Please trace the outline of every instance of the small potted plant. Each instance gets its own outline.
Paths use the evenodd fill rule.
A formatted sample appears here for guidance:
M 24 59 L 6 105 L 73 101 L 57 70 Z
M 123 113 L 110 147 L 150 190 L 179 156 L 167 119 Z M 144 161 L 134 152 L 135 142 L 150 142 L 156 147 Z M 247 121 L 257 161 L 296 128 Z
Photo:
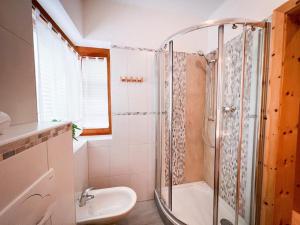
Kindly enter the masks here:
M 72 138 L 77 141 L 78 141 L 77 137 L 81 134 L 81 130 L 82 130 L 77 124 L 73 123 L 72 124 Z M 60 120 L 54 119 L 53 118 L 52 122 L 61 122 Z
M 73 123 L 72 124 L 72 136 L 74 140 L 78 141 L 77 137 L 80 135 L 82 130 L 77 124 Z

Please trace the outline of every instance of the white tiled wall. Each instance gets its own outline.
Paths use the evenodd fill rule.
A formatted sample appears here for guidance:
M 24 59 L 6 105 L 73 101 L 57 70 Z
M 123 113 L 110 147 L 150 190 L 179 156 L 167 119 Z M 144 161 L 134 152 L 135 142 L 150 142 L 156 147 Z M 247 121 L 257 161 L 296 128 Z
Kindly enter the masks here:
M 31 0 L 15 1 L 4 0 L 0 2 L 0 49 L 0 66 L 1 70 L 0 75 L 0 111 L 3 111 L 7 113 L 11 116 L 13 124 L 19 124 L 37 121 L 37 117 L 34 67 L 32 19 L 32 4 Z
M 84 189 L 88 187 L 88 157 L 87 144 L 88 143 L 79 141 L 77 142 L 73 142 L 73 147 L 74 155 L 73 153 L 74 161 L 74 171 L 75 177 L 74 175 L 75 191 L 75 195 L 77 199 L 78 196 Z
M 155 126 L 154 103 L 155 99 L 154 95 L 155 91 L 154 70 L 154 53 L 119 49 L 111 49 L 111 75 L 112 85 L 111 89 L 112 95 L 112 110 L 113 114 L 112 121 L 112 128 L 113 132 L 111 140 L 99 141 L 88 141 L 89 163 L 89 185 L 96 187 L 128 186 L 132 188 L 137 192 L 138 200 L 147 200 L 153 198 L 154 190 L 155 151 L 154 146 Z M 122 83 L 119 78 L 126 75 L 131 76 L 144 76 L 144 83 Z M 119 113 L 140 112 L 146 113 L 146 115 L 118 115 Z

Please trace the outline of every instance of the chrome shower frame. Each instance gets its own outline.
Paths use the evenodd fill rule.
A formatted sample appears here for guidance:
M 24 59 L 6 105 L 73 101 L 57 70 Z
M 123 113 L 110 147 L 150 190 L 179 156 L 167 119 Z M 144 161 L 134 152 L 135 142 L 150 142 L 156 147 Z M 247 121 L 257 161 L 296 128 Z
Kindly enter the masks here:
M 239 203 L 239 194 L 241 166 L 242 133 L 243 131 L 242 123 L 243 119 L 243 102 L 245 67 L 244 69 L 245 57 L 246 31 L 247 26 L 254 28 L 258 27 L 263 29 L 264 38 L 263 47 L 265 51 L 262 55 L 262 81 L 266 81 L 268 70 L 268 41 L 270 33 L 269 28 L 269 23 L 264 21 L 258 21 L 236 18 L 230 18 L 221 20 L 210 20 L 194 26 L 183 29 L 170 36 L 161 44 L 160 49 L 156 52 L 166 52 L 169 46 L 169 68 L 168 72 L 169 80 L 169 87 L 173 87 L 173 41 L 177 38 L 194 31 L 210 27 L 218 27 L 218 48 L 216 60 L 217 65 L 216 78 L 216 87 L 217 93 L 215 97 L 215 117 L 216 121 L 215 136 L 214 183 L 213 214 L 213 225 L 218 225 L 219 192 L 220 168 L 220 155 L 222 135 L 222 113 L 223 109 L 222 102 L 222 90 L 223 84 L 222 79 L 224 71 L 224 29 L 225 25 L 240 25 L 244 28 L 242 33 L 243 41 L 243 66 L 242 70 L 240 91 L 241 95 L 240 100 L 240 114 L 239 141 L 237 151 L 238 158 L 236 192 L 235 225 L 238 225 Z M 172 88 L 169 89 L 170 99 L 169 114 L 169 152 L 170 156 L 169 169 L 168 203 L 164 203 L 161 197 L 161 177 L 162 173 L 161 162 L 161 145 L 162 129 L 160 125 L 162 123 L 161 114 L 166 113 L 162 108 L 162 102 L 161 95 L 162 89 L 161 85 L 163 81 L 159 73 L 159 90 L 158 99 L 159 107 L 158 111 L 157 130 L 156 161 L 156 173 L 155 198 L 159 211 L 167 224 L 185 225 L 185 223 L 179 220 L 172 212 L 172 155 L 173 151 L 172 140 L 172 114 L 173 110 L 172 105 Z M 252 200 L 253 206 L 251 212 L 251 224 L 258 224 L 252 221 L 258 221 L 260 216 L 256 209 L 259 209 L 260 201 L 260 187 L 262 173 L 261 168 L 258 164 L 262 162 L 263 152 L 263 146 L 261 137 L 264 137 L 264 113 L 260 114 L 260 126 L 259 133 L 256 137 L 257 149 L 257 158 L 255 163 L 256 170 L 253 179 L 255 190 L 252 194 Z M 265 105 L 266 87 L 262 88 L 261 111 L 265 112 Z M 155 60 L 159 61 L 158 56 Z

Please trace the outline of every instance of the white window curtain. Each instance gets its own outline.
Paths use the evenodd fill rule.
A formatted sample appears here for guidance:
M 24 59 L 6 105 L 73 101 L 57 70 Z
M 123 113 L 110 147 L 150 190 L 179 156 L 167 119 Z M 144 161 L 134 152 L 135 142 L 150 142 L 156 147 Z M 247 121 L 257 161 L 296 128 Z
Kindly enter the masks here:
M 39 121 L 51 121 L 55 119 L 57 120 L 77 122 L 81 120 L 82 114 L 82 91 L 81 68 L 79 56 L 73 49 L 69 47 L 66 41 L 62 40 L 61 35 L 54 32 L 50 23 L 46 23 L 40 18 L 38 10 L 35 10 L 34 21 L 34 36 L 35 58 L 37 86 L 38 114 Z
M 82 124 L 83 128 L 109 128 L 108 100 L 108 94 L 107 71 L 107 58 L 82 58 L 82 68 L 83 90 L 83 117 Z

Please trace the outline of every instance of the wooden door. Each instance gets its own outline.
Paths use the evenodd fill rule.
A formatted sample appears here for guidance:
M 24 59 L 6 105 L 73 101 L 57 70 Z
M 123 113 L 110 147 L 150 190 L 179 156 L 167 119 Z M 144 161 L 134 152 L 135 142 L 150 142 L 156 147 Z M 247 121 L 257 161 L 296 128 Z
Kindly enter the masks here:
M 300 90 L 300 0 L 291 0 L 274 10 L 272 15 L 271 52 L 267 108 L 266 138 L 265 141 L 264 168 L 260 225 L 286 225 L 292 223 L 292 213 L 297 201 L 294 204 L 295 194 L 299 188 L 295 178 L 296 165 L 300 164 L 296 161 L 297 151 L 299 145 L 298 141 Z

